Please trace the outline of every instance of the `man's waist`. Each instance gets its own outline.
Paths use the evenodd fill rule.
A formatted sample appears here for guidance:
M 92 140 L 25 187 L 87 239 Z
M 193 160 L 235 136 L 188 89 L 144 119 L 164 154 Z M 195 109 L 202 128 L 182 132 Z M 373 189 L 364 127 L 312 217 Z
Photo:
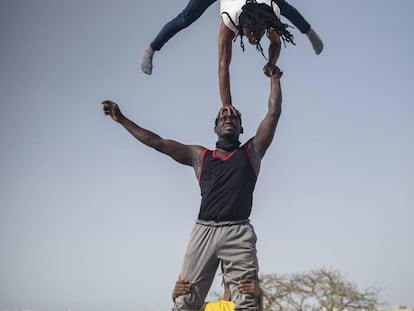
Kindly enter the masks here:
M 250 223 L 250 220 L 248 219 L 236 220 L 211 220 L 197 219 L 196 222 L 198 224 L 207 226 L 218 227 L 228 226 L 244 224 Z

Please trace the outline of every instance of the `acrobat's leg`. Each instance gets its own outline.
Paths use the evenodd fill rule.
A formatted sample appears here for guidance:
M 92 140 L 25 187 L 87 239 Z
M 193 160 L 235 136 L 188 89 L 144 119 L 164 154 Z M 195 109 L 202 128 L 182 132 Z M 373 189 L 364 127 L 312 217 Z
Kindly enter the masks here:
M 281 15 L 282 15 L 295 25 L 302 33 L 306 34 L 316 54 L 320 54 L 323 49 L 323 43 L 318 35 L 307 21 L 296 8 L 292 6 L 284 0 L 274 0 L 279 7 L 281 11 Z
M 159 51 L 167 41 L 180 31 L 190 25 L 200 17 L 210 5 L 218 0 L 190 0 L 184 10 L 174 18 L 167 23 L 161 30 L 155 38 L 145 50 L 141 62 L 141 68 L 143 72 L 150 75 L 152 72 L 153 65 L 152 62 L 153 56 L 155 51 Z

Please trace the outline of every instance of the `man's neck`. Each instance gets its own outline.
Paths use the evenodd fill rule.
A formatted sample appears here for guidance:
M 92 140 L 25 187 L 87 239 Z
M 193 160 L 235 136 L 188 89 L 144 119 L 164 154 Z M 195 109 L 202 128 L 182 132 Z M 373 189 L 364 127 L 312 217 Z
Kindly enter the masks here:
M 239 148 L 240 144 L 241 143 L 237 140 L 230 141 L 221 139 L 219 139 L 216 144 L 216 148 L 219 150 L 220 148 L 222 151 L 226 151 L 228 153 L 232 152 L 234 150 Z

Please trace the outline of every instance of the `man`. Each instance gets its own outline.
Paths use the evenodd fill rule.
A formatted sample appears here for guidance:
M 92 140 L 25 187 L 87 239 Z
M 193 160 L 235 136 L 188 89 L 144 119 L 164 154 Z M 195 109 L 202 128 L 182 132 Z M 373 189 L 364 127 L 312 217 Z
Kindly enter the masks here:
M 251 295 L 239 294 L 237 287 L 238 281 L 244 279 L 254 279 L 259 269 L 256 254 L 256 235 L 249 219 L 252 206 L 252 197 L 262 158 L 272 142 L 281 111 L 281 97 L 280 80 L 281 72 L 276 66 L 271 77 L 271 90 L 268 102 L 268 109 L 264 119 L 260 122 L 255 135 L 240 147 L 239 136 L 243 132 L 240 113 L 233 107 L 221 108 L 215 122 L 214 130 L 218 137 L 215 150 L 210 150 L 198 145 L 186 145 L 173 140 L 165 139 L 154 133 L 141 127 L 124 116 L 116 103 L 109 101 L 102 102 L 104 113 L 120 124 L 142 143 L 169 156 L 181 164 L 192 166 L 200 186 L 202 199 L 198 217 L 194 226 L 185 255 L 181 273 L 183 279 L 192 281 L 192 290 L 190 294 L 176 298 L 174 310 L 191 310 L 198 311 L 202 306 L 213 281 L 219 263 L 221 261 L 224 281 L 228 284 L 236 309 L 258 309 L 257 299 Z
M 189 26 L 199 18 L 216 0 L 190 0 L 181 13 L 164 25 L 161 30 L 150 44 L 144 50 L 141 60 L 141 70 L 146 74 L 151 75 L 153 67 L 153 57 L 155 52 L 161 50 L 165 43 L 183 29 Z M 308 22 L 297 9 L 284 0 L 274 0 L 280 9 L 280 13 L 291 22 L 304 34 L 308 37 L 316 54 L 320 54 L 323 49 L 323 42 Z

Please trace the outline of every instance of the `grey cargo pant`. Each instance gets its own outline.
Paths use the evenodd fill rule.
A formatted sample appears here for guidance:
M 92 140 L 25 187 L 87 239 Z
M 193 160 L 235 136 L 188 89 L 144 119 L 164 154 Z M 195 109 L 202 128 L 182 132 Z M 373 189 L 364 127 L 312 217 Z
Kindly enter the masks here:
M 187 248 L 181 273 L 182 279 L 191 281 L 193 284 L 193 289 L 191 293 L 187 295 L 178 297 L 175 302 L 173 310 L 199 311 L 203 304 L 214 279 L 218 267 L 221 260 L 224 282 L 229 285 L 231 291 L 232 299 L 235 304 L 235 310 L 258 310 L 258 303 L 256 298 L 250 295 L 240 294 L 237 288 L 237 283 L 240 279 L 249 278 L 257 278 L 258 268 L 256 245 L 257 238 L 253 228 L 249 221 L 218 222 L 197 220 L 193 228 Z

